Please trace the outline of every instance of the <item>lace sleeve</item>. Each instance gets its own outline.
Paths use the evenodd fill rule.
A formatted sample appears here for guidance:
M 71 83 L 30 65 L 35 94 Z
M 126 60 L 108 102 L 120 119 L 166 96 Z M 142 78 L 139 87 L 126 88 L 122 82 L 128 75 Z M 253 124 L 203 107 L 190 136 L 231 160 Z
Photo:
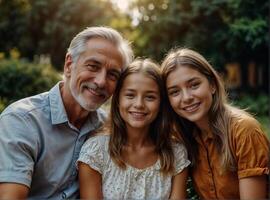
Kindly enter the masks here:
M 174 175 L 178 174 L 179 173 L 191 163 L 188 159 L 188 156 L 187 151 L 184 145 L 179 143 L 175 144 L 174 143 L 173 147 L 175 159 L 175 171 Z
M 101 143 L 104 141 L 101 137 L 97 136 L 95 137 L 89 138 L 85 143 L 82 148 L 78 159 L 77 162 L 77 166 L 79 161 L 89 165 L 91 168 L 97 171 L 102 174 L 104 162 L 104 144 Z

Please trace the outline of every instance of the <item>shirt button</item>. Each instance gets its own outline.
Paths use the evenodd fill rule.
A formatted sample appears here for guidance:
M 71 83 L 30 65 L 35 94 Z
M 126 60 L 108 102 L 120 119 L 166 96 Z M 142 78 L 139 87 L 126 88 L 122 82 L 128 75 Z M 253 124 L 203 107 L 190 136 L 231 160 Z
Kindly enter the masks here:
M 62 194 L 62 199 L 66 199 L 66 193 L 64 191 Z

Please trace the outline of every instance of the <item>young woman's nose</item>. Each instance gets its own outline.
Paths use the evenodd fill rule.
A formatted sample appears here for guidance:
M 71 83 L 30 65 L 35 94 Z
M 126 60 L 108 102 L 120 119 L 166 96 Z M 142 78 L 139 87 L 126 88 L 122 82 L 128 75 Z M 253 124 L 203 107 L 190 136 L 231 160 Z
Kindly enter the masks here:
M 192 99 L 192 95 L 190 91 L 188 90 L 183 90 L 182 93 L 182 100 L 185 102 L 190 101 Z

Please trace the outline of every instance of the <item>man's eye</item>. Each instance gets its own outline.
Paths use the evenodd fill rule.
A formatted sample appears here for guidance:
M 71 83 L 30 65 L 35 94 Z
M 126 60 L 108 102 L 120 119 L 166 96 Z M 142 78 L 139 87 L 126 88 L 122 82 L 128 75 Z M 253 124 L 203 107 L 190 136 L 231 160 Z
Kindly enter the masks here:
M 86 65 L 89 70 L 94 71 L 96 71 L 100 68 L 96 65 L 92 64 L 88 64 Z
M 117 73 L 111 72 L 113 73 L 109 73 L 108 75 L 108 78 L 113 81 L 117 81 L 119 78 L 119 74 Z

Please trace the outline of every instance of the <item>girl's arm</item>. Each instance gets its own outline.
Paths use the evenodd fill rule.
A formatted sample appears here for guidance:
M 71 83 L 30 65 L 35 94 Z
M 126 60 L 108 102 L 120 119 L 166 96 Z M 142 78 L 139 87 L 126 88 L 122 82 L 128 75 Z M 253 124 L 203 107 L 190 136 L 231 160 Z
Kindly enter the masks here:
M 266 199 L 267 195 L 267 179 L 266 175 L 261 175 L 263 176 L 256 176 L 239 179 L 239 183 L 240 199 L 247 200 Z
M 188 173 L 188 169 L 186 167 L 182 172 L 174 176 L 173 175 L 172 182 L 172 187 L 170 197 L 171 200 L 175 200 L 186 199 L 186 189 Z
M 102 191 L 102 178 L 100 173 L 93 169 L 88 165 L 84 163 L 80 162 L 78 163 L 79 175 L 80 195 L 80 199 L 89 199 L 94 200 L 101 199 L 103 198 Z

